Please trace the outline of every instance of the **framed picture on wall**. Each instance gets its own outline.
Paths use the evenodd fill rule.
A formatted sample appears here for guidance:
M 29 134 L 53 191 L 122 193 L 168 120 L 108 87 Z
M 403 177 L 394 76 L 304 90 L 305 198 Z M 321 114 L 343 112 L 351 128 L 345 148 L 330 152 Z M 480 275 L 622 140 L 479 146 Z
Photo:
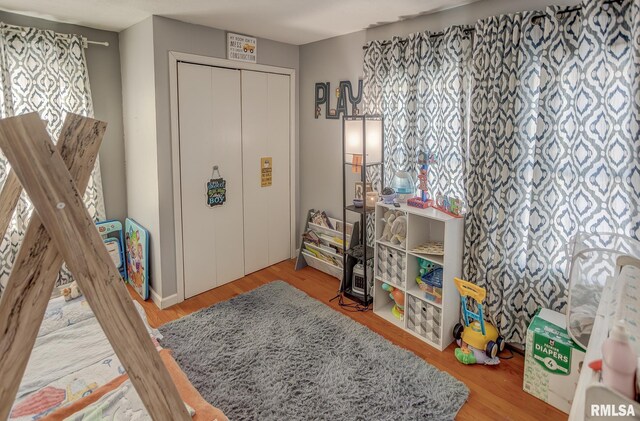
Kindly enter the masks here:
M 364 200 L 365 193 L 363 190 L 363 183 L 361 182 L 355 182 L 355 199 Z M 373 191 L 371 183 L 366 183 L 366 192 Z

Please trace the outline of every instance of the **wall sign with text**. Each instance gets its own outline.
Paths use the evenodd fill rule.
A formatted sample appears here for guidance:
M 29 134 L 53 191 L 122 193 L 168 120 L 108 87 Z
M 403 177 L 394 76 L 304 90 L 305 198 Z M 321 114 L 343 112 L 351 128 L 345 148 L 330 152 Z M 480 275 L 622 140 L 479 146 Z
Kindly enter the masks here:
M 217 179 L 210 179 L 207 183 L 207 206 L 212 207 L 223 205 L 226 200 L 226 182 L 222 177 Z
M 212 208 L 218 206 L 223 205 L 226 200 L 226 180 L 221 176 L 217 165 L 213 166 L 211 178 L 206 182 L 206 202 L 207 206 Z
M 228 32 L 227 35 L 227 59 L 232 60 L 254 63 L 257 63 L 257 38 Z
M 261 187 L 268 187 L 272 185 L 272 157 L 261 157 Z
M 359 105 L 362 100 L 362 91 L 363 83 L 361 78 L 358 82 L 358 89 L 355 95 L 350 81 L 340 81 L 335 91 L 336 103 L 335 108 L 332 108 L 332 101 L 331 86 L 330 82 L 317 82 L 315 85 L 315 101 L 314 108 L 315 118 L 318 119 L 322 114 L 322 105 L 324 105 L 326 119 L 339 119 L 343 115 L 360 115 Z M 347 109 L 349 104 L 352 110 Z

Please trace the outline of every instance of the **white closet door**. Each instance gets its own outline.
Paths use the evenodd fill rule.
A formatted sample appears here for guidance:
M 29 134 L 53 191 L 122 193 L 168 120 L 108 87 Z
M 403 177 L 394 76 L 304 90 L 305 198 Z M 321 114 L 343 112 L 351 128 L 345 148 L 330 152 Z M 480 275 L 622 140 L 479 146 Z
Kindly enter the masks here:
M 243 154 L 245 275 L 291 257 L 290 242 L 290 153 L 289 149 L 290 107 L 289 76 L 249 71 L 242 71 L 242 124 Z M 272 157 L 272 186 L 261 187 L 261 161 L 263 157 Z
M 180 150 L 182 200 L 183 250 L 185 299 L 243 276 L 244 272 L 243 249 L 243 203 L 241 121 L 240 71 L 180 63 L 178 70 L 179 96 Z M 226 181 L 226 201 L 223 205 L 211 208 L 206 205 L 206 182 L 211 177 L 213 165 L 218 165 L 220 173 Z

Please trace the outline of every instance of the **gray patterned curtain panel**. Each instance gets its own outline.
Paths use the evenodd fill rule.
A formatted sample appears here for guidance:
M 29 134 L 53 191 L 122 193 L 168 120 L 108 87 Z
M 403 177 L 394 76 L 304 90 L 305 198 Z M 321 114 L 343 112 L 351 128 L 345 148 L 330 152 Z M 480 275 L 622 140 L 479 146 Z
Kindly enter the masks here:
M 52 31 L 46 31 L 33 28 L 23 28 L 0 23 L 0 116 L 3 118 L 36 111 L 47 121 L 47 130 L 55 141 L 61 130 L 65 115 L 69 112 L 93 117 L 93 110 L 89 80 L 82 37 L 75 35 L 58 34 Z M 23 193 L 6 234 L 0 243 L 0 295 L 7 280 L 30 218 L 33 208 L 27 196 Z M 104 206 L 99 162 L 97 162 L 86 192 L 85 201 L 91 214 L 97 219 L 104 219 Z M 0 187 L 4 184 L 10 168 L 4 156 L 0 152 Z M 63 268 L 57 283 L 62 284 L 70 282 L 70 274 Z
M 581 9 L 552 7 L 543 12 L 529 12 L 493 17 L 476 22 L 472 45 L 466 47 L 463 28 L 450 28 L 440 40 L 416 33 L 406 41 L 370 42 L 364 58 L 364 96 L 367 112 L 379 112 L 385 116 L 386 163 L 390 175 L 397 169 L 413 169 L 418 148 L 437 149 L 442 162 L 430 182 L 446 195 L 464 193 L 469 209 L 465 225 L 463 276 L 487 289 L 488 312 L 508 341 L 523 344 L 530 319 L 538 306 L 566 311 L 568 254 L 571 238 L 579 231 L 617 233 L 640 239 L 640 0 L 627 0 L 610 3 L 604 0 L 584 0 Z M 424 53 L 447 40 L 462 48 L 442 50 L 441 55 Z M 451 65 L 439 80 L 434 82 L 433 62 Z M 469 118 L 468 145 L 465 136 L 465 117 Z M 450 103 L 460 104 L 452 113 Z M 466 91 L 466 74 L 471 82 Z
M 429 182 L 434 194 L 441 193 L 461 198 L 465 198 L 463 176 L 465 162 L 467 133 L 466 129 L 469 70 L 468 62 L 471 55 L 471 35 L 462 27 L 456 26 L 439 33 L 426 32 L 413 34 L 406 38 L 395 37 L 390 41 L 372 41 L 366 46 L 364 58 L 364 70 L 363 97 L 366 114 L 383 114 L 385 130 L 385 182 L 389 183 L 397 170 L 406 170 L 417 175 L 417 154 L 427 151 L 437 154 L 439 162 L 429 171 Z
M 490 18 L 477 23 L 472 70 L 474 87 L 471 99 L 471 128 L 469 162 L 466 181 L 470 211 L 466 222 L 464 275 L 488 289 L 488 307 L 501 332 L 510 342 L 525 343 L 528 322 L 538 306 L 565 312 L 568 281 L 566 274 L 570 240 L 578 231 L 619 233 L 640 240 L 640 134 L 639 129 L 640 33 L 637 1 L 612 2 L 585 0 L 580 11 L 552 6 L 543 13 L 527 13 Z

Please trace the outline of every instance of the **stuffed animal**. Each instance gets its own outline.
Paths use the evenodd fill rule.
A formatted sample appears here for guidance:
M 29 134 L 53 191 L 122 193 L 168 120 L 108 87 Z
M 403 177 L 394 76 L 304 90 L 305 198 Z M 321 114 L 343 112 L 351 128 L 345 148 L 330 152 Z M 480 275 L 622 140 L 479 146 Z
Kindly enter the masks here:
M 82 293 L 79 288 L 76 281 L 62 287 L 61 289 L 61 293 L 64 297 L 65 301 L 69 301 L 76 298 L 81 297 Z
M 390 242 L 393 235 L 392 230 L 393 223 L 396 218 L 395 212 L 388 210 L 383 217 L 383 222 L 385 223 L 382 236 L 380 240 Z
M 404 248 L 406 244 L 407 228 L 407 218 L 404 214 L 394 219 L 393 224 L 391 230 L 392 234 L 391 243 L 399 245 Z

